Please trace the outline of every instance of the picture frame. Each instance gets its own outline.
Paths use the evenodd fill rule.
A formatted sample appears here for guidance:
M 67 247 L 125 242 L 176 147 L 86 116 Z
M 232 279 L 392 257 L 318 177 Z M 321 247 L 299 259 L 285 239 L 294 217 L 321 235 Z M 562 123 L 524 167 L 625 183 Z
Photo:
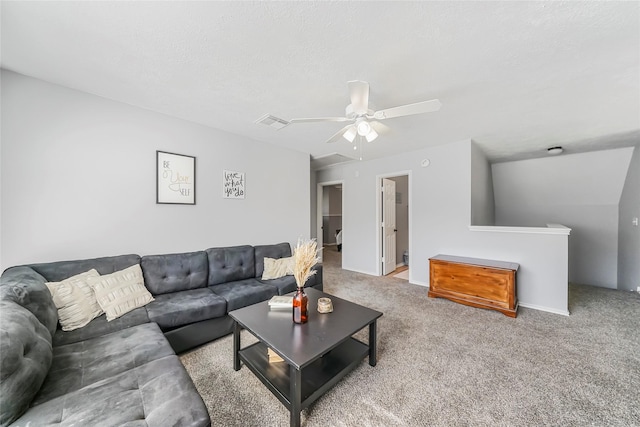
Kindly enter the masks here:
M 227 170 L 223 170 L 223 184 L 222 182 L 223 192 L 222 197 L 228 199 L 244 199 L 246 191 L 246 180 L 244 172 L 240 172 Z
M 157 150 L 156 153 L 156 204 L 167 204 L 196 205 L 196 157 Z

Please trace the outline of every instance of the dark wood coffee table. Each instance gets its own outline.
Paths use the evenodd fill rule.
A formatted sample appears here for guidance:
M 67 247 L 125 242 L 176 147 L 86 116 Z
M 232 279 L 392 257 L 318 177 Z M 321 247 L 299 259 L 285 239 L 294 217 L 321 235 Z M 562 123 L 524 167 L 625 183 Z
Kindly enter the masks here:
M 234 370 L 239 370 L 243 362 L 290 411 L 290 426 L 300 426 L 300 411 L 315 401 L 358 365 L 367 355 L 371 366 L 376 366 L 376 322 L 382 313 L 313 289 L 305 289 L 309 302 L 309 321 L 305 324 L 293 324 L 291 311 L 270 311 L 267 301 L 232 311 L 228 314 L 235 320 L 234 337 Z M 323 315 L 317 312 L 317 300 L 321 297 L 331 297 L 334 311 Z M 260 341 L 241 349 L 240 333 L 243 327 Z M 369 330 L 368 345 L 351 336 L 368 326 Z M 268 362 L 267 346 L 283 358 L 284 362 Z

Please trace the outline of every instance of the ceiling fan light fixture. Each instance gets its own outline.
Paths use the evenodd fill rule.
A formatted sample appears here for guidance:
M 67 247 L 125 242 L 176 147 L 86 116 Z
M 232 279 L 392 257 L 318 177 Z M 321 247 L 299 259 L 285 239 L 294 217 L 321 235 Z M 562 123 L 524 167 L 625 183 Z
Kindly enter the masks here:
M 378 137 L 378 134 L 372 127 L 370 131 L 365 137 L 368 142 L 372 142 L 373 141 Z
M 376 111 L 368 107 L 370 90 L 369 83 L 358 80 L 347 81 L 350 103 L 345 107 L 345 117 L 326 117 L 294 118 L 288 121 L 278 122 L 276 126 L 285 126 L 289 124 L 302 123 L 341 122 L 348 122 L 348 124 L 333 134 L 326 142 L 331 143 L 337 142 L 343 138 L 353 144 L 355 140 L 359 143 L 365 139 L 369 142 L 376 140 L 380 134 L 384 134 L 390 129 L 379 121 L 383 120 L 438 111 L 442 105 L 439 100 L 435 99 L 397 106 Z
M 348 128 L 343 135 L 344 138 L 351 143 L 352 142 L 353 142 L 356 136 L 356 128 L 353 126 L 352 126 Z
M 367 136 L 371 131 L 372 130 L 370 124 L 366 121 L 360 121 L 357 125 L 357 131 L 358 135 L 363 136 Z

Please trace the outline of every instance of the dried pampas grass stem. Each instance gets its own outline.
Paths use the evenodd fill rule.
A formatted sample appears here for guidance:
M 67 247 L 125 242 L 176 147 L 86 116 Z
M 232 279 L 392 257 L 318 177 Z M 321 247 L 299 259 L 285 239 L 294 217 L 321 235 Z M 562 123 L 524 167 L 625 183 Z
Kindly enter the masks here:
M 312 269 L 320 260 L 317 254 L 317 242 L 313 239 L 307 240 L 299 239 L 297 245 L 294 249 L 294 276 L 298 287 L 303 287 L 307 280 L 317 272 Z

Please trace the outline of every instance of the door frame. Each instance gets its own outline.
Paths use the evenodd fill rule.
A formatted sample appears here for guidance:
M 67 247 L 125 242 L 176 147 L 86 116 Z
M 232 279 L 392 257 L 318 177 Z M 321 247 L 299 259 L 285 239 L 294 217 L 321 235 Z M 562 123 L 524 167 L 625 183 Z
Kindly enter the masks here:
M 341 185 L 342 187 L 341 197 L 342 209 L 342 219 L 343 221 L 342 230 L 344 230 L 344 193 L 345 185 L 344 180 L 335 180 L 331 181 L 317 182 L 316 195 L 317 193 L 316 204 L 316 241 L 320 250 L 323 246 L 323 197 L 324 187 L 336 185 Z M 319 256 L 322 262 L 323 258 L 321 249 L 319 252 Z
M 382 251 L 383 231 L 381 226 L 382 220 L 382 180 L 385 178 L 392 178 L 400 176 L 408 176 L 408 203 L 409 207 L 408 214 L 408 237 L 409 253 L 412 253 L 412 212 L 412 177 L 411 170 L 404 170 L 402 171 L 393 172 L 377 175 L 376 176 L 376 220 L 375 224 L 376 258 L 376 276 L 382 276 Z M 412 274 L 411 269 L 409 269 L 409 281 L 410 283 Z

